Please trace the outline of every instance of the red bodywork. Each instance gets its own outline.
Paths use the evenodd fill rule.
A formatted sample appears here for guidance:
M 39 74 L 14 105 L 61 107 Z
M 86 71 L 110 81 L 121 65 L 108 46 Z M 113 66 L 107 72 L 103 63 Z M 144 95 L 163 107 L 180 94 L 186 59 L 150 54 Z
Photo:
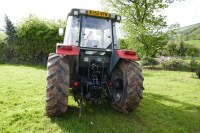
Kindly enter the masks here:
M 132 60 L 138 60 L 138 58 L 135 52 L 130 50 L 115 50 L 117 54 L 120 58 Z
M 57 44 L 56 52 L 57 54 L 66 55 L 79 55 L 79 52 L 78 47 L 77 47 L 73 45 L 66 45 L 58 43 Z
M 79 51 L 78 47 L 77 47 L 73 45 L 66 45 L 58 43 L 57 45 L 56 52 L 57 54 L 66 55 L 79 55 Z M 132 60 L 138 60 L 138 58 L 135 52 L 130 50 L 115 50 L 117 54 L 119 57 L 120 58 Z

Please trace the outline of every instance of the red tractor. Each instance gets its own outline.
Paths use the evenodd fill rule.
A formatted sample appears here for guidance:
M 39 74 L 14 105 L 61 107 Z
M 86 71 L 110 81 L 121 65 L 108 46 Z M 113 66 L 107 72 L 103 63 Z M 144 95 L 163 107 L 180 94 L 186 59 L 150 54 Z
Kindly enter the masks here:
M 136 53 L 130 50 L 120 50 L 118 42 L 118 24 L 122 18 L 115 14 L 91 10 L 77 9 L 72 9 L 68 15 L 67 22 L 63 44 L 57 44 L 56 49 L 56 53 L 49 54 L 47 69 L 46 101 L 46 116 L 59 116 L 65 114 L 67 110 L 68 103 L 69 89 L 71 89 L 75 100 L 78 104 L 80 108 L 80 116 L 83 103 L 83 100 L 90 103 L 99 104 L 103 99 L 107 99 L 115 110 L 127 114 L 131 111 L 135 110 L 142 98 L 143 88 L 144 90 L 143 83 L 142 71 L 137 62 L 134 62 L 138 59 Z M 60 29 L 60 34 L 64 33 L 62 29 Z

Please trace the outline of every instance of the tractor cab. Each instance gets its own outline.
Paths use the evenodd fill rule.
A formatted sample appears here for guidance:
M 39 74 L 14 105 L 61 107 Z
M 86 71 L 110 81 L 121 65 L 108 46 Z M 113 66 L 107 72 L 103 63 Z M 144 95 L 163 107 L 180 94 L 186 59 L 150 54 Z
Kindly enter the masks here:
M 73 45 L 77 46 L 81 48 L 89 48 L 106 49 L 110 49 L 117 48 L 118 43 L 117 42 L 117 31 L 116 26 L 117 28 L 117 23 L 121 21 L 121 17 L 115 14 L 112 14 L 104 12 L 90 10 L 78 9 L 72 9 L 70 13 L 68 15 L 66 31 L 65 30 L 64 44 L 69 45 Z

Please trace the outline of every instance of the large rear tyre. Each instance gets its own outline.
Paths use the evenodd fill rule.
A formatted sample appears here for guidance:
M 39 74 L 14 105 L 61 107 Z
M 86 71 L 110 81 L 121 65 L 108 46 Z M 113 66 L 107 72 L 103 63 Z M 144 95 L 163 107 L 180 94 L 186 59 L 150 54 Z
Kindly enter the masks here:
M 52 52 L 49 56 L 48 60 L 47 69 L 47 75 L 46 82 L 47 80 L 46 91 L 46 114 L 48 116 L 59 116 L 64 114 L 67 110 L 68 101 L 69 87 L 69 61 L 67 57 L 53 53 Z
M 142 94 L 144 89 L 143 85 L 143 81 L 144 79 L 141 74 L 142 72 L 142 71 L 137 63 L 133 61 L 122 60 L 122 61 L 118 63 L 118 64 L 113 71 L 112 74 L 113 89 L 112 92 L 111 91 L 114 100 L 111 104 L 114 109 L 125 114 L 128 114 L 128 112 L 133 111 L 137 108 L 142 98 Z

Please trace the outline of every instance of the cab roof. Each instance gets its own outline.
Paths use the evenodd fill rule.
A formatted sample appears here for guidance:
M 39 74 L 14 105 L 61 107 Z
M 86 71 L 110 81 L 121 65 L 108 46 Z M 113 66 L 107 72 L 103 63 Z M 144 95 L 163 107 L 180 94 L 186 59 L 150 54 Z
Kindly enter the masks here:
M 121 20 L 121 16 L 118 15 L 114 13 L 109 13 L 101 11 L 92 10 L 86 9 L 80 9 L 74 8 L 69 12 L 68 16 L 80 16 L 80 15 L 84 16 L 88 16 L 101 18 L 110 19 L 120 22 Z

